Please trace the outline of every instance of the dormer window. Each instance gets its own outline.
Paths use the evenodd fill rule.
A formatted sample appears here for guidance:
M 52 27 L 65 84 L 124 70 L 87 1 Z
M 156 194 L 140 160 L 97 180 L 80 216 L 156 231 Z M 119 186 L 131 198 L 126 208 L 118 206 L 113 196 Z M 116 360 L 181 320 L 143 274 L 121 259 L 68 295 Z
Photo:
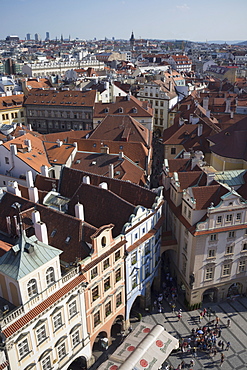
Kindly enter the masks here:
M 54 269 L 53 267 L 49 267 L 46 271 L 46 279 L 47 285 L 50 285 L 54 283 L 55 282 L 55 278 Z
M 119 113 L 123 113 L 123 108 L 121 107 L 119 107 L 118 111 Z
M 132 110 L 133 113 L 137 113 L 137 108 L 134 107 Z
M 105 114 L 106 113 L 109 113 L 109 108 L 108 107 L 104 109 Z
M 38 293 L 37 288 L 37 283 L 35 279 L 31 279 L 31 281 L 30 279 L 27 285 L 28 295 L 30 298 L 34 296 Z

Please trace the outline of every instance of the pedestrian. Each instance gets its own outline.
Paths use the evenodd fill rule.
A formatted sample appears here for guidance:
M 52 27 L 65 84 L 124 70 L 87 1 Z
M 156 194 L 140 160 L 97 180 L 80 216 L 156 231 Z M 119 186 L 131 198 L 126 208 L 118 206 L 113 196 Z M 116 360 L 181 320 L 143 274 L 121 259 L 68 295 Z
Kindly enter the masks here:
M 216 321 L 217 325 L 219 322 L 219 318 L 220 317 L 216 316 Z
M 193 367 L 195 363 L 194 359 L 191 359 L 190 364 L 191 367 Z
M 216 346 L 215 348 L 214 346 L 213 352 L 213 356 L 216 356 L 217 352 Z
M 218 333 L 218 337 L 221 337 L 221 331 L 222 333 L 221 328 L 219 328 Z
M 231 325 L 231 320 L 232 319 L 228 318 L 227 323 L 227 327 L 230 327 Z
M 225 343 L 222 341 L 221 346 L 222 352 L 224 349 Z
M 220 366 L 222 366 L 224 361 L 224 354 L 222 353 L 221 355 Z
M 226 347 L 226 351 L 228 351 L 230 346 L 230 342 L 228 340 Z
M 185 367 L 186 365 L 184 360 L 182 360 L 181 365 L 181 369 L 185 369 Z
M 180 321 L 181 317 L 182 319 L 182 314 L 179 312 L 177 316 L 179 321 Z
M 172 303 L 171 306 L 173 314 L 174 312 L 176 307 L 175 303 Z
M 222 347 L 221 346 L 222 341 L 220 339 L 218 342 L 218 347 Z

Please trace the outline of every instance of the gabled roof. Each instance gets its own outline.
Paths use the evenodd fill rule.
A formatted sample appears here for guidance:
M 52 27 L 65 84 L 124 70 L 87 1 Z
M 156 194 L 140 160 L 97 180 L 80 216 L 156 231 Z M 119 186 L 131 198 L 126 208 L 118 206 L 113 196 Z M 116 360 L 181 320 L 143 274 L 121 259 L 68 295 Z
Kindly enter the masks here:
M 217 134 L 208 138 L 214 144 L 210 148 L 212 152 L 223 157 L 229 158 L 240 159 L 247 161 L 247 149 L 246 145 L 247 139 L 247 117 L 245 117 L 240 121 Z
M 62 144 L 61 146 L 56 143 L 52 142 L 43 142 L 46 152 L 49 163 L 55 166 L 59 164 L 59 165 L 66 164 L 68 160 L 75 148 L 72 144 Z
M 193 187 L 191 188 L 193 196 L 196 202 L 196 208 L 194 209 L 198 210 L 207 209 L 213 202 L 214 206 L 218 205 L 221 200 L 221 196 L 222 196 L 230 191 L 226 189 L 226 188 L 220 185 L 211 185 L 207 186 L 203 186 Z
M 96 139 L 117 141 L 132 142 L 140 142 L 147 146 L 151 146 L 151 131 L 144 126 L 129 115 L 107 115 L 103 120 L 96 128 L 90 136 L 90 140 Z
M 114 177 L 120 179 L 133 182 L 134 183 L 140 184 L 141 179 L 143 179 L 144 175 L 144 170 L 124 156 L 120 159 L 118 154 L 114 154 L 86 152 L 77 152 L 77 153 L 72 163 L 71 168 L 79 170 L 93 173 L 109 177 L 109 166 L 111 163 L 114 167 Z
M 33 105 L 54 106 L 61 105 L 64 107 L 94 107 L 95 101 L 96 91 L 90 90 L 92 91 L 61 90 L 63 91 L 55 90 L 49 90 L 31 89 L 28 94 L 24 104 L 25 106 L 29 105 Z
M 19 95 L 15 95 L 0 97 L 0 110 L 2 110 L 13 109 L 22 107 L 24 100 L 24 95 L 22 94 L 17 94 Z
M 29 166 L 39 173 L 41 172 L 41 166 L 45 164 L 48 168 L 50 167 L 44 147 L 43 143 L 41 139 L 30 134 L 29 132 L 24 135 L 20 136 L 16 138 L 3 143 L 2 146 L 10 150 L 10 144 L 15 144 L 17 147 L 17 157 L 19 158 Z M 30 140 L 32 149 L 29 153 L 27 149 L 29 147 L 25 142 L 25 140 Z
M 56 248 L 50 246 L 38 241 L 35 236 L 28 238 L 25 234 L 25 232 L 23 232 L 17 244 L 14 246 L 0 258 L 0 272 L 3 274 L 8 276 L 17 281 L 34 271 L 49 261 L 62 253 L 62 251 Z
M 178 180 L 180 184 L 180 189 L 183 190 L 189 188 L 187 187 L 200 186 L 205 186 L 207 182 L 207 175 L 202 171 L 189 171 L 187 172 L 179 172 L 177 173 L 178 177 Z
M 94 118 L 102 118 L 109 114 L 116 114 L 129 115 L 133 117 L 152 117 L 153 111 L 151 107 L 145 102 L 143 102 L 131 95 L 124 97 L 116 97 L 116 102 L 112 103 L 104 103 L 100 102 L 95 104 Z M 123 112 L 119 112 L 119 108 L 122 108 Z

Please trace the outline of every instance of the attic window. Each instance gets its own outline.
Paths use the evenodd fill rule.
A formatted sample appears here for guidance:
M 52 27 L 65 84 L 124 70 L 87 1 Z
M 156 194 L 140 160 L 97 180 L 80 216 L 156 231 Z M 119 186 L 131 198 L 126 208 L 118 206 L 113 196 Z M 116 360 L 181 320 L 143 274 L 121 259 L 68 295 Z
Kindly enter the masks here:
M 80 164 L 82 162 L 80 160 L 76 160 L 75 163 L 76 164 Z
M 121 107 L 119 107 L 118 111 L 119 113 L 123 113 L 123 108 Z
M 94 142 L 93 147 L 96 147 L 96 143 L 95 144 Z
M 105 108 L 104 111 L 105 113 L 109 113 L 109 108 Z
M 55 228 L 51 233 L 50 236 L 53 237 L 56 235 L 57 231 Z
M 71 236 L 68 236 L 65 241 L 65 243 L 69 244 L 68 243 L 70 242 L 71 238 Z
M 225 132 L 226 137 L 227 136 L 230 136 L 230 133 L 229 132 Z

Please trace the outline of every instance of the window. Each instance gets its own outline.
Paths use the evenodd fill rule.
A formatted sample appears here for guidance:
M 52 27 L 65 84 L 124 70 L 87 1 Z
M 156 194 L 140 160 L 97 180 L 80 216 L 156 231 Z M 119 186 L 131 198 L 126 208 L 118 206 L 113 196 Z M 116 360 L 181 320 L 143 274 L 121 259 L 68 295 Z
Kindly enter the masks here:
M 120 250 L 116 252 L 115 255 L 115 262 L 122 257 L 121 256 Z
M 228 238 L 234 238 L 235 236 L 235 232 L 234 231 L 230 231 L 228 234 Z
M 55 282 L 54 268 L 53 267 L 49 267 L 46 272 L 46 279 L 47 285 L 50 285 Z
M 217 239 L 217 235 L 215 234 L 211 234 L 210 237 L 210 241 L 216 241 Z
M 5 164 L 9 164 L 9 158 L 7 157 L 5 157 Z
M 171 148 L 171 154 L 174 155 L 176 154 L 176 148 Z
M 74 300 L 74 301 L 70 303 L 68 307 L 69 307 L 69 317 L 71 318 L 77 314 L 77 307 L 76 300 Z
M 215 249 L 209 249 L 208 253 L 208 257 L 210 258 L 215 257 Z
M 36 295 L 37 293 L 37 284 L 35 279 L 31 279 L 28 283 L 27 285 L 28 295 L 30 297 L 32 297 Z
M 189 210 L 188 213 L 188 217 L 190 220 L 191 216 L 191 210 Z
M 73 347 L 77 346 L 80 342 L 79 331 L 77 331 L 73 333 L 72 336 L 72 341 Z
M 131 254 L 131 263 L 132 265 L 136 264 L 137 260 L 137 252 L 135 252 Z
M 104 291 L 108 291 L 106 290 L 110 289 L 110 277 L 107 277 L 104 281 Z
M 59 360 L 63 359 L 66 355 L 66 348 L 65 343 L 62 343 L 62 344 L 58 346 L 58 354 Z
M 51 364 L 50 356 L 49 356 L 45 358 L 41 361 L 42 370 L 48 370 L 52 369 Z
M 148 255 L 150 252 L 150 248 L 148 242 L 145 246 L 145 255 Z
M 149 277 L 150 275 L 150 265 L 149 264 L 145 264 L 145 279 Z
M 244 272 L 245 272 L 246 261 L 245 260 L 241 260 L 240 262 L 239 260 L 239 266 L 238 271 L 239 273 Z
M 108 268 L 110 266 L 109 262 L 109 258 L 108 258 L 104 260 L 103 263 L 103 268 L 104 270 Z
M 111 301 L 110 301 L 106 303 L 105 308 L 105 315 L 106 317 L 110 315 L 111 313 Z
M 94 301 L 98 299 L 99 297 L 99 289 L 97 285 L 96 287 L 92 289 L 92 300 Z
M 101 244 L 103 248 L 106 246 L 106 238 L 104 235 L 101 240 Z
M 29 352 L 28 340 L 26 339 L 24 340 L 18 344 L 18 348 L 19 356 L 21 359 L 25 357 Z
M 227 246 L 226 250 L 226 254 L 232 254 L 233 252 L 233 248 L 234 248 L 232 244 L 231 246 Z
M 241 221 L 241 213 L 237 213 L 236 218 L 237 221 Z
M 54 331 L 58 330 L 62 325 L 62 316 L 61 312 L 59 313 L 53 317 L 53 319 Z
M 228 214 L 226 217 L 226 222 L 231 222 L 232 220 L 232 214 Z
M 121 269 L 120 267 L 117 271 L 116 269 L 115 276 L 115 281 L 117 282 L 121 280 Z
M 209 280 L 213 279 L 214 268 L 212 267 L 208 267 L 207 269 L 206 267 L 205 280 Z
M 221 223 L 222 221 L 222 216 L 218 216 L 217 219 L 217 223 Z
M 187 206 L 184 206 L 184 214 L 186 217 L 187 211 Z
M 95 267 L 91 270 L 91 279 L 94 279 L 98 274 L 98 270 L 97 266 Z
M 119 307 L 122 303 L 122 293 L 121 292 L 117 294 L 116 297 L 116 307 Z
M 43 325 L 37 329 L 36 334 L 38 344 L 42 343 L 46 338 L 46 332 L 45 325 Z
M 187 261 L 184 255 L 183 257 L 182 268 L 182 272 L 185 276 L 186 275 L 187 265 Z
M 94 327 L 95 327 L 100 324 L 100 311 L 98 311 L 94 314 L 93 319 L 94 323 Z
M 132 275 L 131 280 L 132 289 L 134 289 L 137 285 L 137 275 Z
M 222 275 L 225 276 L 230 275 L 230 269 L 231 265 L 229 264 L 224 264 L 223 266 Z
M 247 251 L 247 243 L 244 243 L 242 249 L 243 251 Z

